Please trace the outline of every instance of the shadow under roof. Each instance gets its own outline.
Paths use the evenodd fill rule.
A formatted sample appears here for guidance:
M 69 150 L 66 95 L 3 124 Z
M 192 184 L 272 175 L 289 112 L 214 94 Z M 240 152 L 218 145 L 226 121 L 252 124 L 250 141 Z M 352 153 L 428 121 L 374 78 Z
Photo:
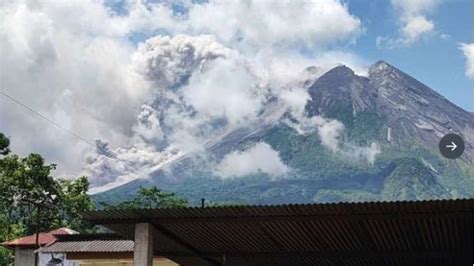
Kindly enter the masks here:
M 474 216 L 474 199 L 460 199 L 407 202 L 382 202 L 259 206 L 204 207 L 125 210 L 116 209 L 88 212 L 83 214 L 83 218 L 94 224 L 102 225 L 127 239 L 133 239 L 135 223 L 147 222 L 154 225 L 154 251 L 156 256 L 163 256 L 185 265 L 431 265 L 472 265 Z

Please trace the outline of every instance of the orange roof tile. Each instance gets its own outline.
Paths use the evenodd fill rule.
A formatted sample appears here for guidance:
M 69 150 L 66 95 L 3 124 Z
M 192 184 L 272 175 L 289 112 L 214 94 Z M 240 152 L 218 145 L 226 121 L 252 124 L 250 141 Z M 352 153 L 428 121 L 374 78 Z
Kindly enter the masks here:
M 40 246 L 50 245 L 56 241 L 56 235 L 64 235 L 77 234 L 77 232 L 73 230 L 66 228 L 60 228 L 47 232 L 41 232 L 39 235 L 39 240 L 38 242 Z M 14 248 L 18 246 L 23 247 L 36 247 L 36 234 L 31 235 L 7 241 L 0 244 L 0 245 L 4 246 L 8 248 Z

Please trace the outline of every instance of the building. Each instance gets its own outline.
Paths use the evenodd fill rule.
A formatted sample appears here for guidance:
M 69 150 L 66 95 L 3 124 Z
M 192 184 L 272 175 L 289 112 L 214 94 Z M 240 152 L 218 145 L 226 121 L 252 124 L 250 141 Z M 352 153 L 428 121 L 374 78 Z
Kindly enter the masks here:
M 77 234 L 77 232 L 67 228 L 62 228 L 54 230 L 47 232 L 41 232 L 38 236 L 38 244 L 37 241 L 37 235 L 35 234 L 12 240 L 0 244 L 1 245 L 9 249 L 13 249 L 15 253 L 15 266 L 19 266 L 34 265 L 35 261 L 35 251 L 37 248 L 37 244 L 42 247 L 52 244 L 56 241 L 59 236 L 70 235 Z M 39 254 L 38 264 L 42 266 L 47 264 L 51 259 L 58 258 L 63 256 L 63 254 L 57 254 L 54 253 L 50 254 Z M 75 266 L 65 261 L 63 266 Z
M 103 210 L 84 213 L 83 218 L 95 224 L 105 226 L 124 238 L 135 241 L 133 254 L 135 266 L 151 266 L 154 256 L 165 257 L 181 265 L 273 265 L 431 265 L 473 265 L 474 199 L 408 202 L 381 202 L 264 206 L 247 206 L 225 207 L 147 209 L 137 210 Z
M 116 234 L 79 234 L 75 235 L 66 235 L 60 236 L 53 244 L 44 247 L 39 250 L 42 254 L 64 254 L 64 260 L 73 262 L 78 266 L 86 266 L 90 265 L 97 266 L 133 266 L 133 260 L 134 244 L 133 240 L 128 240 Z M 162 257 L 155 257 L 153 260 L 153 266 L 175 266 L 179 265 L 172 261 Z
M 36 241 L 36 234 L 20 238 L 2 243 L 3 246 L 15 250 L 15 266 L 30 266 L 35 265 L 35 254 L 38 254 L 38 260 L 39 266 L 51 266 L 55 265 L 68 266 L 133 266 L 133 260 L 134 244 L 133 240 L 127 240 L 120 236 L 115 234 L 79 234 L 72 230 L 66 228 L 62 228 L 48 232 L 40 233 L 38 241 L 41 247 L 37 250 Z M 174 266 L 179 265 L 172 261 L 162 257 L 155 257 L 153 260 L 153 266 Z

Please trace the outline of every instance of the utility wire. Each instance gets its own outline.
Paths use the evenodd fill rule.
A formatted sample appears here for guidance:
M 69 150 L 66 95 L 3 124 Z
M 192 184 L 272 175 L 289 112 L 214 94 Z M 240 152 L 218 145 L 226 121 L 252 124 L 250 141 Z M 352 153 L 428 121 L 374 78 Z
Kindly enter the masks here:
M 50 123 L 60 129 L 63 130 L 72 136 L 76 138 L 86 144 L 89 145 L 94 148 L 99 148 L 94 145 L 70 130 L 62 126 L 58 123 L 53 120 L 50 119 L 44 115 L 35 110 L 11 96 L 2 91 L 0 91 L 0 95 L 3 96 L 9 100 L 22 107 L 32 113 L 36 115 Z M 139 173 L 147 176 L 151 173 L 145 172 L 146 171 L 140 169 L 136 169 Z M 117 153 L 111 150 L 109 151 L 113 156 L 117 156 Z
M 50 119 L 44 115 L 35 110 L 18 100 L 2 91 L 0 91 L 0 95 L 4 96 L 6 98 L 16 104 L 20 106 L 39 117 L 45 120 L 53 125 L 58 128 L 66 132 L 77 139 L 84 143 L 93 147 L 96 147 L 93 144 L 81 137 L 72 131 L 64 127 L 58 123 Z
M 83 138 L 72 131 L 64 127 L 58 123 L 42 114 L 30 107 L 13 97 L 2 91 L 0 91 L 0 95 L 4 97 L 14 103 L 22 107 L 37 116 L 45 120 L 53 125 L 58 128 L 64 131 L 77 139 L 82 142 L 94 148 L 99 148 L 94 145 Z M 135 169 L 138 173 L 143 175 L 146 176 L 150 176 L 150 174 L 154 172 L 152 171 L 146 171 L 139 168 Z M 117 156 L 117 153 L 111 150 L 109 151 L 113 156 Z M 124 184 L 119 184 L 122 185 Z

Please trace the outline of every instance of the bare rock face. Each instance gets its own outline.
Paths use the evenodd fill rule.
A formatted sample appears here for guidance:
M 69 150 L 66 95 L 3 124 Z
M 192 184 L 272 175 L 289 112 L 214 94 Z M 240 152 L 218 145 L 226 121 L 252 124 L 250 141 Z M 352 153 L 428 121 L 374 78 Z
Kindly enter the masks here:
M 378 90 L 379 98 L 378 104 L 380 112 L 386 114 L 389 119 L 388 123 L 393 129 L 393 133 L 394 137 L 399 139 L 410 138 L 420 142 L 424 145 L 435 148 L 438 144 L 440 138 L 446 134 L 451 133 L 455 133 L 461 135 L 469 146 L 466 150 L 466 158 L 472 160 L 474 157 L 472 146 L 474 142 L 474 116 L 470 113 L 455 105 L 448 100 L 425 85 L 394 67 L 383 61 L 379 61 L 370 68 L 369 77 L 372 85 Z
M 329 71 L 317 80 L 310 88 L 311 101 L 307 105 L 308 112 L 312 115 L 322 114 L 331 117 L 334 113 L 344 111 L 343 115 L 350 115 L 357 116 L 358 112 L 366 110 L 372 111 L 384 117 L 387 135 L 387 141 L 392 145 L 399 146 L 404 144 L 409 145 L 413 143 L 418 143 L 431 148 L 436 148 L 441 137 L 449 133 L 455 133 L 461 135 L 466 141 L 466 159 L 471 162 L 474 158 L 474 151 L 472 144 L 474 140 L 474 115 L 460 108 L 430 88 L 391 65 L 383 61 L 379 61 L 370 67 L 368 77 L 357 76 L 351 69 L 345 66 L 339 66 Z
M 345 111 L 354 115 L 358 112 L 367 109 L 374 109 L 376 106 L 377 91 L 367 78 L 358 76 L 347 66 L 341 65 L 329 71 L 319 78 L 309 89 L 311 99 L 307 105 L 307 110 L 310 115 L 315 115 L 324 114 L 330 117 L 334 112 Z

